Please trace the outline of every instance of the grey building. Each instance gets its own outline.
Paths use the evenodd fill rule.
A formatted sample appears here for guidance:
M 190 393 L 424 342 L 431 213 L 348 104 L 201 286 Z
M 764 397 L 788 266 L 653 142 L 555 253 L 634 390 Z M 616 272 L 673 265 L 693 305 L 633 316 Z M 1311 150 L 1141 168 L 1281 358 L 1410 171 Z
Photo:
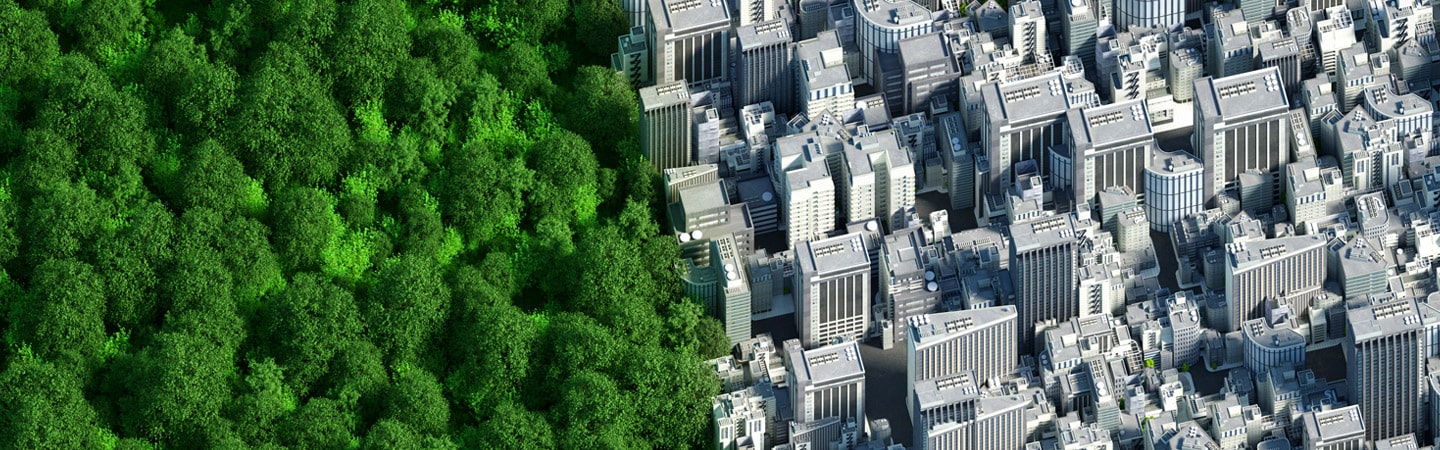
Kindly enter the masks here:
M 683 80 L 693 83 L 724 79 L 729 69 L 731 21 L 730 9 L 727 3 L 704 0 L 649 0 L 646 27 L 654 73 L 653 80 L 659 84 Z
M 1062 215 L 1028 223 L 1012 225 L 1009 230 L 1011 236 L 1010 273 L 1017 291 L 1016 303 L 1018 316 L 1018 348 L 1028 352 L 1034 348 L 1037 323 L 1059 323 L 1078 316 L 1080 310 L 1075 272 L 1079 264 L 1080 238 L 1070 215 Z
M 1225 246 L 1224 286 L 1228 321 L 1224 324 L 1210 324 L 1212 328 L 1225 331 L 1237 331 L 1243 322 L 1263 317 L 1266 300 L 1274 300 L 1289 304 L 1297 311 L 1305 311 L 1311 297 L 1319 293 L 1325 279 L 1325 238 L 1318 235 L 1304 235 L 1248 242 L 1233 242 Z
M 743 255 L 738 248 L 733 237 L 726 235 L 710 241 L 711 268 L 717 271 L 717 291 L 716 300 L 712 313 L 724 326 L 728 338 L 731 343 L 737 343 L 751 338 L 751 317 L 752 301 L 746 262 Z
M 1190 154 L 1182 151 L 1170 152 L 1157 151 L 1153 153 L 1152 159 L 1144 172 L 1146 197 L 1144 207 L 1152 229 L 1163 232 L 1169 232 L 1173 226 L 1185 217 L 1199 212 L 1204 204 L 1203 192 L 1204 174 L 1205 170 L 1202 162 Z
M 894 337 L 902 339 L 906 332 L 904 325 L 912 317 L 939 311 L 941 296 L 938 273 L 932 259 L 939 259 L 932 248 L 927 248 L 924 231 L 918 227 L 899 230 L 884 237 L 879 257 L 879 301 L 883 302 L 887 317 L 893 325 Z
M 858 232 L 836 237 L 799 243 L 795 249 L 794 288 L 796 306 L 795 319 L 801 342 L 806 346 L 812 347 L 829 344 L 838 339 L 859 340 L 865 337 L 869 329 L 872 291 L 870 273 L 870 260 Z
M 1362 450 L 1366 448 L 1366 427 L 1358 406 L 1353 405 L 1335 409 L 1310 411 L 1301 417 L 1305 433 L 1304 446 L 1305 450 Z
M 1425 336 L 1420 314 L 1413 300 L 1398 300 L 1366 305 L 1350 309 L 1347 314 L 1348 332 L 1343 345 L 1347 363 L 1348 400 L 1357 405 L 1364 420 L 1367 439 L 1374 440 L 1420 431 L 1421 404 L 1425 391 Z
M 990 83 L 983 86 L 981 92 L 986 113 L 981 129 L 981 141 L 985 148 L 989 164 L 989 178 L 984 189 L 987 194 L 997 195 L 1007 192 L 1013 180 L 1012 168 L 1017 163 L 1028 160 L 1035 161 L 1042 175 L 1050 175 L 1048 151 L 1054 146 L 1064 144 L 1065 114 L 1072 106 L 1067 94 L 1067 81 L 1058 72 L 1009 82 Z
M 1240 174 L 1253 170 L 1274 174 L 1289 161 L 1289 103 L 1278 71 L 1272 67 L 1223 78 L 1203 78 L 1195 82 L 1194 118 L 1195 128 L 1191 142 L 1207 166 L 1204 192 L 1207 202 L 1221 191 L 1237 187 Z
M 684 80 L 679 80 L 639 89 L 640 111 L 639 119 L 641 151 L 659 171 L 691 165 L 693 158 L 691 131 L 693 127 L 691 110 L 692 103 Z
M 804 351 L 799 341 L 790 340 L 783 343 L 788 367 L 787 379 L 794 421 L 803 423 L 838 417 L 842 422 L 851 421 L 860 424 L 865 424 L 865 367 L 860 357 L 858 344 L 854 341 L 832 344 Z
M 958 98 L 958 81 L 962 73 L 958 58 L 953 52 L 948 35 L 940 33 L 932 33 L 900 41 L 899 46 L 899 62 L 902 67 L 904 78 L 903 94 L 898 103 L 905 114 L 925 112 L 934 99 L 943 99 L 948 103 Z
M 1065 135 L 1071 159 L 1069 168 L 1055 167 L 1054 173 L 1069 171 L 1074 204 L 1092 204 L 1097 194 L 1107 188 L 1122 186 L 1143 201 L 1145 197 L 1144 172 L 1156 148 L 1147 107 L 1141 99 L 1084 109 L 1072 108 L 1067 112 L 1067 122 L 1070 133 Z
M 781 20 L 772 20 L 741 27 L 736 30 L 737 54 L 734 88 L 736 105 L 746 106 L 770 101 L 776 111 L 786 114 L 795 114 L 794 76 L 792 69 L 794 65 L 794 42 L 788 26 Z
M 1327 245 L 1328 253 L 1329 275 L 1331 279 L 1339 282 L 1342 294 L 1348 299 L 1362 299 L 1374 294 L 1381 294 L 1388 291 L 1388 272 L 1389 266 L 1383 258 L 1382 249 L 1369 243 L 1364 237 L 1356 236 L 1348 239 L 1338 238 Z
M 975 189 L 977 178 L 976 152 L 971 148 L 966 131 L 963 117 L 958 111 L 938 116 L 936 126 L 936 145 L 946 164 L 948 192 L 950 199 L 950 207 L 953 213 L 972 211 L 976 201 Z
M 1063 0 L 1062 13 L 1060 20 L 1061 42 L 1066 55 L 1078 56 L 1082 61 L 1087 73 L 1095 73 L 1097 68 L 1096 63 L 1095 48 L 1097 40 L 1096 32 L 1099 25 L 1099 12 L 1093 0 Z
M 1026 439 L 1026 409 L 1031 403 L 1025 392 L 1010 395 L 989 397 L 981 396 L 967 375 L 924 382 L 911 392 L 915 406 L 911 411 L 915 448 L 926 450 L 1017 450 L 1024 448 Z
M 982 385 L 992 378 L 1008 375 L 1015 371 L 1019 355 L 1014 338 L 1017 316 L 1014 306 L 1000 306 L 921 315 L 910 319 L 906 327 L 907 392 L 915 390 L 924 380 L 944 379 L 967 373 L 976 377 L 975 384 Z
M 650 67 L 650 53 L 643 25 L 630 28 L 629 34 L 622 35 L 617 38 L 618 52 L 611 55 L 612 68 L 620 73 L 635 87 L 645 86 L 651 82 L 653 73 Z

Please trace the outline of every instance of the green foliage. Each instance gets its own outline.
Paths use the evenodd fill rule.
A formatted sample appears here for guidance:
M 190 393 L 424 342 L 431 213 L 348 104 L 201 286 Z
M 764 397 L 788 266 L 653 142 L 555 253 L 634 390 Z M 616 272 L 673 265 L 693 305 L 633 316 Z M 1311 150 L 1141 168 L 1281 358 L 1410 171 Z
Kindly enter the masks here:
M 718 387 L 700 361 L 728 351 L 723 326 L 681 295 L 677 244 L 658 225 L 658 174 L 637 150 L 635 93 L 625 80 L 604 65 L 627 20 L 617 2 L 597 0 L 359 0 L 230 0 L 186 3 L 132 0 L 0 0 L 0 353 L 0 448 L 694 448 L 705 442 L 709 400 Z

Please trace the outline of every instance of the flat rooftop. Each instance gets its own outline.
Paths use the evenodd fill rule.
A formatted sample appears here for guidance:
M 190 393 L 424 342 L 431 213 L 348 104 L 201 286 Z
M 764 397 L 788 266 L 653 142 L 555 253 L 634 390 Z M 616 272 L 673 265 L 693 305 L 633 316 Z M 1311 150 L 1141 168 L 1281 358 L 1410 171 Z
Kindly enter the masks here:
M 1366 305 L 1348 310 L 1347 318 L 1356 341 L 1360 342 L 1393 334 L 1423 329 L 1420 315 L 1413 300 L 1407 299 Z
M 1199 106 L 1204 117 L 1214 117 L 1229 122 L 1238 120 L 1248 115 L 1266 113 L 1285 113 L 1290 108 L 1278 69 L 1271 67 L 1222 78 L 1205 77 L 1195 81 L 1195 101 L 1199 102 Z
M 1149 167 L 1147 169 L 1153 172 L 1161 174 L 1179 174 L 1204 169 L 1204 167 L 1199 159 L 1191 154 L 1182 150 L 1170 152 L 1162 151 L 1158 149 L 1152 153 Z
M 911 318 L 910 329 L 910 338 L 919 345 L 942 341 L 952 335 L 999 325 L 1008 321 L 1013 323 L 1018 315 L 1015 306 L 1002 306 L 928 314 Z
M 690 96 L 684 80 L 678 80 L 674 82 L 641 88 L 639 94 L 642 110 L 650 111 L 679 104 L 690 104 Z
M 1133 100 L 1084 109 L 1074 108 L 1067 114 L 1076 148 L 1088 145 L 1093 148 L 1100 148 L 1108 144 L 1120 142 L 1129 142 L 1150 137 L 1154 133 L 1150 123 L 1148 109 L 1143 100 Z
M 1307 439 L 1312 442 L 1330 442 L 1358 436 L 1363 437 L 1365 430 L 1363 419 L 1357 405 L 1353 405 L 1324 411 L 1313 411 L 1303 415 L 1304 426 Z
M 1016 252 L 1022 252 L 1034 249 L 1050 247 L 1076 241 L 1077 237 L 1073 221 L 1069 215 L 1058 215 L 1020 224 L 1010 225 L 1010 231 L 1012 244 Z
M 1058 116 L 1065 113 L 1069 106 L 1066 82 L 1060 74 L 1052 72 L 1038 76 L 1006 82 L 986 84 L 983 89 L 982 94 L 987 112 L 994 118 L 1015 122 L 1036 118 Z
M 885 28 L 907 28 L 919 23 L 927 23 L 931 21 L 931 11 L 919 4 L 909 0 L 854 0 L 855 9 L 865 20 Z
M 789 28 L 782 20 L 776 19 L 737 28 L 735 35 L 738 41 L 738 49 L 743 52 L 751 49 L 794 42 L 793 37 L 790 33 Z
M 1276 238 L 1250 242 L 1238 242 L 1227 244 L 1225 249 L 1228 257 L 1228 263 L 1238 271 L 1259 265 L 1264 262 L 1280 259 L 1323 246 L 1326 242 L 1325 238 L 1319 235 L 1304 235 Z
M 649 7 L 657 22 L 667 24 L 669 29 L 676 34 L 683 34 L 689 30 L 722 26 L 728 26 L 730 19 L 730 10 L 725 0 L 649 0 Z
M 848 341 L 799 352 L 800 360 L 791 362 L 797 379 L 802 384 L 808 382 L 814 385 L 823 385 L 830 382 L 844 380 L 857 377 L 863 380 L 865 369 L 861 359 L 858 344 L 854 341 Z M 797 356 L 792 353 L 791 357 Z
M 851 233 L 834 237 L 804 242 L 794 250 L 798 265 L 805 271 L 821 274 L 832 273 L 863 268 L 868 273 L 869 262 L 868 251 L 864 244 L 860 233 Z

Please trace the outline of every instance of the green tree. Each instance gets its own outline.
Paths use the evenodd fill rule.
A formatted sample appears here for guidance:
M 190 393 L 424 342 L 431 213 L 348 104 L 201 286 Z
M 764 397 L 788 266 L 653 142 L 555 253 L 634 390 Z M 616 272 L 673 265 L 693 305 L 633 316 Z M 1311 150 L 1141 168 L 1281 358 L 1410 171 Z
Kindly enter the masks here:
M 281 442 L 293 443 L 293 448 L 330 449 L 346 449 L 358 446 L 360 440 L 354 435 L 359 419 L 349 407 L 334 399 L 323 397 L 316 397 L 309 400 L 291 415 L 281 429 Z
M 0 449 L 62 448 L 101 448 L 107 440 L 113 440 L 114 436 L 99 425 L 96 412 L 84 397 L 83 384 L 75 372 L 44 361 L 32 355 L 23 355 L 0 374 L 0 407 L 5 413 L 0 415 Z
M 425 351 L 431 339 L 441 327 L 448 312 L 451 293 L 441 277 L 434 260 L 427 256 L 407 253 L 386 262 L 379 274 L 376 285 L 371 292 L 364 311 L 371 335 L 375 337 L 379 347 L 393 362 L 410 361 Z
M 253 215 L 261 212 L 267 201 L 264 193 L 257 181 L 247 176 L 241 162 L 214 140 L 206 140 L 192 148 L 185 168 L 186 174 L 179 179 L 178 201 L 183 209 L 206 207 L 226 215 L 242 213 Z
M 466 146 L 456 150 L 447 160 L 442 201 L 445 217 L 458 228 L 472 246 L 482 246 L 502 236 L 517 236 L 523 218 L 525 193 L 532 184 L 532 175 L 520 159 L 507 157 L 496 147 L 481 144 Z
M 444 11 L 439 16 L 422 20 L 415 32 L 414 53 L 430 60 L 438 77 L 451 85 L 460 86 L 474 82 L 480 75 L 478 59 L 481 53 L 473 37 L 465 31 L 462 21 L 457 17 L 448 17 Z
M 257 68 L 242 85 L 238 111 L 231 121 L 233 146 L 242 159 L 267 186 L 273 190 L 293 183 L 308 186 L 327 186 L 336 182 L 341 163 L 351 145 L 351 134 L 336 102 L 326 94 L 325 84 L 306 61 L 302 52 L 286 44 L 272 43 L 268 51 L 256 62 Z
M 104 237 L 96 241 L 96 268 L 102 278 L 108 302 L 106 320 L 108 324 L 130 330 L 139 330 L 157 323 L 162 311 L 162 305 L 158 291 L 161 275 L 169 271 L 174 252 L 172 244 L 175 231 L 175 218 L 165 206 L 155 201 L 143 201 L 128 211 L 122 225 L 115 229 L 104 233 Z
M 79 13 L 75 17 L 74 30 L 79 48 L 97 59 L 115 58 L 144 44 L 147 21 L 144 10 L 144 3 L 139 0 L 97 0 L 84 2 Z
M 5 43 L 0 48 L 0 83 L 9 86 L 17 85 L 23 80 L 34 80 L 49 74 L 59 54 L 59 47 L 57 35 L 52 31 L 44 14 L 39 11 L 22 9 L 11 0 L 0 0 L 0 43 Z
M 268 305 L 270 309 L 266 325 L 267 334 L 275 341 L 275 354 L 278 362 L 285 367 L 291 387 L 301 393 L 327 371 L 332 358 L 347 345 L 360 337 L 363 331 L 358 309 L 351 292 L 337 286 L 319 275 L 301 272 L 295 275 L 291 284 Z
M 291 271 L 314 270 L 321 268 L 322 253 L 340 238 L 344 230 L 340 217 L 334 210 L 334 199 L 325 191 L 313 188 L 297 188 L 288 190 L 277 199 L 272 211 L 273 227 L 272 239 L 284 266 Z
M 298 398 L 285 383 L 283 369 L 272 360 L 267 360 L 249 363 L 250 374 L 246 374 L 241 392 L 228 408 L 228 416 L 235 424 L 236 434 L 245 441 L 254 445 L 276 442 L 277 430 L 283 426 L 283 419 L 298 407 Z
M 583 52 L 581 56 L 584 61 L 594 64 L 603 64 L 608 62 L 611 53 L 615 51 L 615 39 L 600 39 L 599 36 L 619 36 L 629 33 L 629 19 L 620 2 L 605 0 L 577 0 L 572 4 L 575 29 L 575 42 Z
M 508 46 L 500 55 L 501 65 L 499 69 L 505 86 L 514 91 L 528 97 L 543 97 L 549 95 L 554 88 L 548 74 L 550 69 L 541 49 L 534 45 L 527 42 L 517 42 Z
M 560 447 L 571 448 L 638 448 L 649 447 L 651 443 L 636 439 L 635 430 L 641 422 L 625 406 L 631 404 L 612 378 L 599 373 L 586 371 L 575 374 L 558 387 L 562 399 L 551 411 L 552 421 L 559 429 L 557 440 Z
M 622 140 L 634 136 L 637 129 L 638 114 L 637 97 L 629 82 L 621 74 L 607 67 L 595 66 L 583 66 L 578 70 L 566 102 L 567 107 L 561 110 L 560 120 L 565 127 L 575 131 L 589 141 L 599 161 L 608 166 L 617 166 L 622 157 L 617 147 Z M 597 3 L 614 3 L 596 0 Z
M 435 436 L 443 435 L 447 431 L 450 415 L 449 407 L 440 385 L 434 376 L 424 369 L 416 368 L 409 368 L 402 373 L 389 391 L 382 420 L 394 420 L 407 424 L 418 433 Z
M 30 292 L 21 298 L 13 311 L 16 334 L 24 344 L 30 346 L 39 358 L 60 363 L 63 369 L 82 373 L 96 366 L 106 339 L 104 320 L 105 308 L 105 293 L 101 279 L 88 264 L 74 260 L 56 259 L 41 264 L 35 268 L 30 285 Z
M 380 97 L 387 82 L 394 73 L 397 67 L 409 54 L 411 43 L 406 24 L 410 19 L 405 4 L 397 0 L 362 0 L 342 7 L 340 18 L 329 52 L 338 81 L 342 97 L 352 104 Z
M 466 435 L 466 447 L 475 448 L 488 448 L 500 450 L 518 450 L 536 448 L 555 448 L 552 426 L 541 413 L 527 409 L 524 405 L 514 401 L 504 401 L 494 407 L 494 414 Z

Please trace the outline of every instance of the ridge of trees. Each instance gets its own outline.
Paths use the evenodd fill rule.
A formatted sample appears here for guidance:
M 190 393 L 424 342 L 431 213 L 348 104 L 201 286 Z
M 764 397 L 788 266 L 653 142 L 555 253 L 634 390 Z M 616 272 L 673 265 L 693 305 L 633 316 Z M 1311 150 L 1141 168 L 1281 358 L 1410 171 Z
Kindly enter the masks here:
M 628 22 L 617 0 L 223 0 L 196 2 L 160 0 L 0 0 L 0 412 L 0 448 L 680 448 L 701 446 L 708 436 L 709 400 L 719 385 L 700 362 L 728 350 L 721 326 L 681 293 L 675 240 L 661 234 L 657 175 L 636 148 L 636 92 L 608 66 L 609 53 Z

